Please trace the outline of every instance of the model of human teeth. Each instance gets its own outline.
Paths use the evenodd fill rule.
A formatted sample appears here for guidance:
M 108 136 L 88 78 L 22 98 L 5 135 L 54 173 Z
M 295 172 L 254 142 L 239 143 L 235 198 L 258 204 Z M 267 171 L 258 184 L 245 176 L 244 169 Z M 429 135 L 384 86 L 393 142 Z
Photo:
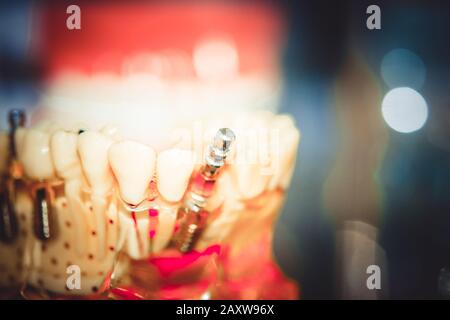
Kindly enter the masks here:
M 109 98 L 97 100 L 84 97 L 72 101 L 73 90 L 66 89 L 48 94 L 40 108 L 31 114 L 29 124 L 14 131 L 13 139 L 16 152 L 15 156 L 24 174 L 18 181 L 13 202 L 20 229 L 18 240 L 12 244 L 0 243 L 1 262 L 0 285 L 5 286 L 10 282 L 25 281 L 32 292 L 48 292 L 59 295 L 90 295 L 104 292 L 113 280 L 120 279 L 124 273 L 134 273 L 132 268 L 119 271 L 115 266 L 120 253 L 132 261 L 158 256 L 167 250 L 178 250 L 181 254 L 194 250 L 202 250 L 217 244 L 240 248 L 248 234 L 238 238 L 239 228 L 235 227 L 245 222 L 244 232 L 254 232 L 262 222 L 276 217 L 293 170 L 300 136 L 291 118 L 286 115 L 276 115 L 268 111 L 242 111 L 219 109 L 213 112 L 207 107 L 197 109 L 191 106 L 179 113 L 168 112 L 167 107 L 143 106 L 145 100 L 118 105 Z M 1 151 L 0 168 L 5 178 L 12 174 L 7 165 L 10 144 L 6 132 L 0 140 Z M 67 268 L 74 265 L 81 271 L 81 287 L 73 288 L 68 281 Z M 91 80 L 83 79 L 76 87 L 82 91 L 91 86 Z

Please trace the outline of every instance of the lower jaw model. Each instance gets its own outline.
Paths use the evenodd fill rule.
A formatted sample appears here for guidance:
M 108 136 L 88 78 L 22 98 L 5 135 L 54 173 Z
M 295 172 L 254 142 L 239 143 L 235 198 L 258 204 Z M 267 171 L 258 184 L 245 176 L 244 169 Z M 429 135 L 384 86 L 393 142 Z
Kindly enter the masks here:
M 300 136 L 291 118 L 286 115 L 278 115 L 265 111 L 206 116 L 198 121 L 190 120 L 168 129 L 173 135 L 161 134 L 152 128 L 153 119 L 148 119 L 148 127 L 136 134 L 121 133 L 122 123 L 101 123 L 102 116 L 98 117 L 99 127 L 74 125 L 71 117 L 59 118 L 46 116 L 25 127 L 25 113 L 15 110 L 10 113 L 10 131 L 0 135 L 1 205 L 0 238 L 0 287 L 3 294 L 19 289 L 25 298 L 77 297 L 129 299 L 273 298 L 263 294 L 273 278 L 263 278 L 264 268 L 270 265 L 278 270 L 272 258 L 271 244 L 274 225 L 293 171 Z M 295 298 L 295 287 L 279 272 L 278 285 L 282 287 L 283 280 L 291 290 L 280 298 Z

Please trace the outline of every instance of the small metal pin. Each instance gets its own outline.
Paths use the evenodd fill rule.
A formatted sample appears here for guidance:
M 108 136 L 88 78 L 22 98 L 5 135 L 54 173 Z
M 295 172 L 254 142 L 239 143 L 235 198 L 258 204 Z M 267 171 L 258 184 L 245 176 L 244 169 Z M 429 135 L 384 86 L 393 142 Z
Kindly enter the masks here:
M 233 131 L 231 129 L 227 128 L 223 128 L 219 129 L 214 138 L 214 140 L 212 146 L 213 150 L 219 155 L 225 158 L 231 149 L 231 145 L 235 140 L 235 135 Z
M 206 157 L 206 163 L 210 166 L 219 168 L 223 166 L 225 158 L 227 157 L 231 149 L 231 147 L 235 139 L 235 133 L 230 129 L 224 128 L 219 129 L 214 138 L 212 143 L 209 148 L 209 151 Z
M 53 236 L 52 219 L 52 213 L 51 202 L 47 191 L 45 187 L 42 187 L 37 189 L 35 193 L 34 206 L 34 229 L 35 235 L 38 239 L 43 240 L 49 240 Z
M 18 232 L 18 227 L 15 209 L 15 189 L 16 185 L 15 182 L 20 175 L 21 170 L 18 166 L 17 159 L 17 151 L 14 138 L 17 128 L 25 126 L 25 114 L 23 110 L 13 109 L 8 113 L 8 119 L 10 127 L 9 134 L 9 173 L 3 178 L 4 180 L 1 187 L 0 198 L 0 240 L 6 243 L 11 243 L 16 239 Z
M 17 158 L 17 152 L 14 138 L 16 130 L 20 127 L 22 127 L 25 125 L 25 121 L 26 119 L 25 114 L 23 110 L 15 109 L 14 109 L 9 112 L 8 117 L 10 128 L 9 136 L 10 142 L 10 149 L 11 155 L 13 158 Z

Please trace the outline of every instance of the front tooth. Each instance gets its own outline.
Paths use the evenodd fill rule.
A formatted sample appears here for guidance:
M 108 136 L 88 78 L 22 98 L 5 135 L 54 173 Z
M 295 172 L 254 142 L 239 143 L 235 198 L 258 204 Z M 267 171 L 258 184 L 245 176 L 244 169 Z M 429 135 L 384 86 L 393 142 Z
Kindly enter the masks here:
M 108 158 L 108 150 L 114 141 L 99 132 L 91 131 L 86 131 L 79 135 L 78 140 L 78 150 L 83 169 L 87 179 L 92 189 L 92 192 L 98 195 L 103 195 L 109 192 L 112 186 L 113 182 L 112 174 L 110 168 Z
M 1 132 L 0 135 L 0 176 L 2 176 L 7 170 L 9 150 L 9 135 L 5 132 Z
M 184 194 L 194 167 L 194 153 L 188 150 L 174 149 L 168 149 L 158 154 L 157 165 L 156 171 L 158 180 L 157 184 L 158 190 L 164 198 L 170 202 L 176 202 L 180 200 Z
M 118 182 L 122 199 L 126 202 L 130 204 L 136 205 L 145 199 L 147 190 L 150 182 L 154 174 L 156 158 L 155 152 L 152 148 L 140 143 L 129 141 L 123 141 L 113 144 L 109 151 L 109 162 Z
M 29 129 L 23 138 L 23 145 L 19 153 L 26 175 L 30 178 L 39 180 L 48 179 L 54 177 L 54 168 L 50 150 L 50 134 L 34 129 Z
M 237 144 L 236 157 L 234 163 L 231 167 L 231 176 L 236 186 L 240 198 L 245 199 L 250 199 L 259 195 L 265 190 L 270 179 L 271 173 L 267 167 L 269 155 L 268 133 L 266 128 L 251 128 L 242 132 L 240 136 L 237 132 Z
M 271 166 L 274 172 L 268 187 L 271 191 L 278 186 L 285 189 L 288 187 L 294 169 L 297 152 L 300 139 L 300 132 L 295 128 L 294 123 L 291 117 L 285 115 L 278 116 L 273 123 L 273 128 L 277 131 L 273 131 L 271 145 Z
M 81 167 L 77 151 L 78 135 L 77 133 L 62 131 L 62 130 L 54 133 L 51 139 L 51 150 L 54 163 L 57 174 L 61 177 L 67 180 L 73 178 L 79 177 L 81 174 Z

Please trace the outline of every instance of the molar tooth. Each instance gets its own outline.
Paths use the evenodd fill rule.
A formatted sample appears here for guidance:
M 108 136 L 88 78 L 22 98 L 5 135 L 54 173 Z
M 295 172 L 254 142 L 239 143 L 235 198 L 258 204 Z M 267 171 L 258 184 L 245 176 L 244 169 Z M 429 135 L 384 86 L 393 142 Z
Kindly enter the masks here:
M 108 193 L 112 187 L 113 181 L 108 159 L 108 150 L 114 141 L 101 133 L 93 131 L 87 131 L 80 134 L 78 138 L 78 150 L 85 175 L 92 189 L 92 192 L 98 195 L 103 195 Z
M 51 151 L 56 171 L 59 176 L 67 180 L 81 176 L 81 166 L 77 151 L 78 134 L 72 132 L 68 132 L 61 130 L 54 133 L 51 139 L 50 146 L 51 144 Z
M 156 155 L 153 149 L 143 144 L 132 141 L 122 141 L 112 145 L 109 151 L 109 162 L 118 182 L 122 199 L 126 202 L 133 205 L 137 205 L 145 199 L 147 190 L 150 182 L 154 174 L 155 169 Z
M 55 173 L 50 151 L 50 134 L 34 129 L 27 130 L 24 137 L 20 137 L 22 131 L 19 128 L 16 133 L 16 138 L 23 141 L 18 141 L 18 147 L 22 150 L 17 152 L 21 158 L 21 161 L 24 167 L 24 170 L 27 176 L 32 179 L 42 180 L 54 177 Z M 23 143 L 23 146 L 19 146 Z
M 174 149 L 167 149 L 158 154 L 156 169 L 157 177 L 157 186 L 158 190 L 164 198 L 170 202 L 175 202 L 180 201 L 184 194 L 194 167 L 194 153 L 188 150 Z

